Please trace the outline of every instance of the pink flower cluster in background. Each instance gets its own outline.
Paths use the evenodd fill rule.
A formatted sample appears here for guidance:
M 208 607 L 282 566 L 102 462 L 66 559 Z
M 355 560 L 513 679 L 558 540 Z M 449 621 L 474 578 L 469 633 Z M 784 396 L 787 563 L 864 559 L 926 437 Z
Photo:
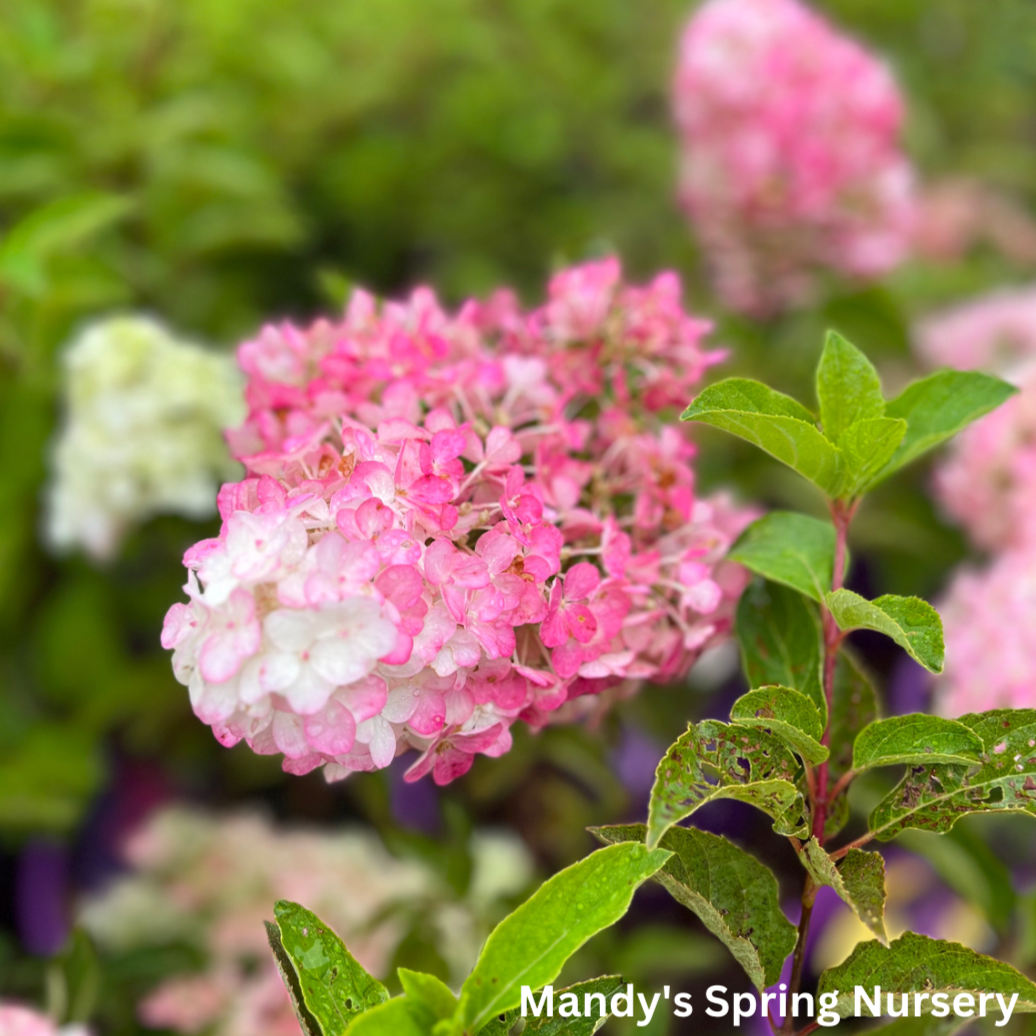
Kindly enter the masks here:
M 1036 648 L 1031 631 L 1036 620 L 1036 288 L 1002 290 L 924 320 L 917 329 L 918 350 L 930 364 L 993 371 L 1019 385 L 1019 394 L 957 436 L 935 471 L 934 485 L 937 498 L 947 513 L 965 529 L 975 546 L 994 553 L 987 566 L 961 568 L 940 603 L 947 644 L 946 670 L 936 686 L 936 710 L 950 716 L 999 707 L 1033 707 L 1036 703 L 1032 674 L 1036 667 Z
M 932 365 L 994 371 L 1018 385 L 1021 393 L 956 437 L 935 475 L 936 496 L 949 515 L 963 526 L 978 547 L 993 551 L 1036 543 L 1036 288 L 1004 290 L 928 318 L 919 325 L 917 337 L 920 354 Z
M 708 325 L 684 313 L 678 278 L 664 273 L 645 287 L 626 287 L 615 259 L 564 270 L 551 280 L 547 304 L 527 314 L 507 291 L 448 314 L 427 288 L 385 305 L 359 290 L 341 320 L 268 327 L 238 350 L 251 413 L 230 440 L 249 477 L 220 491 L 221 533 L 186 552 L 189 603 L 171 607 L 162 637 L 197 714 L 226 746 L 244 739 L 259 753 L 283 753 L 287 771 L 302 774 L 322 765 L 329 780 L 384 767 L 409 747 L 420 753 L 407 779 L 430 773 L 442 784 L 467 771 L 476 753 L 499 756 L 511 745 L 510 727 L 519 718 L 534 727 L 580 710 L 576 699 L 684 675 L 703 648 L 726 634 L 745 573 L 722 559 L 730 542 L 752 516 L 722 499 L 704 501 L 695 493 L 692 444 L 674 416 L 719 354 L 702 348 Z
M 694 14 L 683 35 L 674 87 L 674 104 L 682 151 L 680 198 L 697 231 L 724 302 L 733 309 L 760 315 L 810 300 L 818 274 L 827 270 L 856 278 L 874 278 L 894 268 L 910 249 L 914 216 L 912 170 L 899 145 L 903 106 L 895 81 L 883 63 L 796 0 L 708 0 Z
M 76 1025 L 60 1027 L 49 1017 L 30 1008 L 8 1002 L 0 1002 L 0 1036 L 89 1036 L 87 1028 Z

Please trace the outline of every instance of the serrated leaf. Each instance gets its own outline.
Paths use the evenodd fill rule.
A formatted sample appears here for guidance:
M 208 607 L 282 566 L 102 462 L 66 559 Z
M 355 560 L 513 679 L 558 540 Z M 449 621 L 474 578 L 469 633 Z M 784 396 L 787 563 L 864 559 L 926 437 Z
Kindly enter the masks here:
M 816 429 L 814 416 L 796 401 L 756 381 L 734 378 L 727 379 L 705 389 L 684 412 L 681 419 L 700 421 L 734 434 L 754 444 L 802 475 L 832 497 L 838 496 L 843 476 L 843 461 L 840 451 Z
M 493 1017 L 520 1005 L 522 984 L 538 990 L 555 979 L 567 959 L 593 935 L 617 921 L 627 910 L 636 889 L 669 859 L 669 851 L 647 849 L 642 845 L 623 844 L 601 849 L 551 878 L 491 933 L 473 970 L 462 987 L 458 1017 L 466 1032 L 475 1033 Z
M 882 417 L 886 408 L 878 373 L 863 353 L 835 331 L 828 331 L 817 370 L 816 386 L 823 432 L 830 441 L 836 442 L 846 429 L 860 421 Z
M 916 713 L 893 717 L 873 723 L 862 730 L 856 738 L 853 754 L 853 770 L 863 770 L 871 767 L 903 764 L 954 763 L 970 765 L 976 762 L 983 751 L 983 742 L 971 729 L 956 721 L 929 715 Z
M 345 1032 L 351 1020 L 388 999 L 388 993 L 383 985 L 367 973 L 349 952 L 339 937 L 314 914 L 297 904 L 279 900 L 274 909 L 276 924 L 266 924 L 269 940 L 279 969 L 286 984 L 301 1025 L 307 1036 L 337 1036 Z
M 612 995 L 623 988 L 622 978 L 615 976 L 605 976 L 573 985 L 554 992 L 555 1002 L 555 1017 L 551 1018 L 542 1015 L 538 1018 L 531 1016 L 527 1017 L 523 1035 L 550 1036 L 591 1036 L 601 1028 L 610 1016 L 608 1012 L 600 1013 L 599 1000 L 591 1001 L 591 1012 L 580 1018 L 562 1018 L 559 1013 L 561 998 L 570 993 L 576 997 L 580 1013 L 585 1008 L 587 995 L 599 994 L 604 996 L 606 1004 L 610 1005 Z M 482 1029 L 484 1035 L 488 1030 Z
M 821 602 L 832 585 L 833 562 L 835 551 L 835 531 L 831 523 L 793 512 L 775 511 L 752 523 L 730 549 L 728 557 L 768 580 L 780 583 Z
M 725 944 L 759 990 L 778 981 L 785 959 L 795 948 L 796 930 L 780 909 L 778 885 L 772 872 L 755 858 L 722 837 L 696 829 L 672 828 L 662 838 L 660 845 L 674 854 L 654 877 L 679 902 L 696 914 L 710 931 Z M 637 824 L 590 829 L 604 842 L 644 841 L 647 830 L 645 825 Z
M 752 805 L 773 817 L 775 830 L 779 834 L 804 837 L 808 831 L 808 820 L 803 796 L 793 783 L 802 767 L 779 739 L 760 730 L 729 725 L 718 721 L 707 720 L 691 727 L 669 749 L 658 766 L 649 804 L 647 845 L 656 847 L 667 830 L 709 802 L 731 798 Z
M 348 1027 L 348 1036 L 428 1036 L 437 1021 L 423 1002 L 413 1000 L 408 996 L 400 996 L 387 1001 L 355 1017 Z
M 820 743 L 824 733 L 822 716 L 813 701 L 789 687 L 770 686 L 748 692 L 736 701 L 731 711 L 731 720 L 739 725 L 767 729 L 810 763 L 818 765 L 829 757 L 828 749 Z
M 845 429 L 837 443 L 844 460 L 845 472 L 838 496 L 843 499 L 855 498 L 872 486 L 906 434 L 907 426 L 905 421 L 887 417 L 858 421 Z
M 426 1006 L 431 1015 L 437 1020 L 452 1017 L 457 1009 L 457 998 L 449 988 L 436 976 L 400 967 L 397 972 L 404 992 L 411 1001 L 419 1002 Z
M 821 974 L 817 997 L 836 992 L 839 999 L 834 1009 L 842 1018 L 855 1014 L 855 987 L 860 986 L 873 997 L 874 986 L 881 986 L 883 1008 L 886 994 L 926 993 L 929 999 L 919 1001 L 920 1011 L 914 1012 L 914 997 L 910 997 L 910 1007 L 913 1013 L 928 1013 L 932 1010 L 930 995 L 941 992 L 953 995 L 966 991 L 974 995 L 1000 993 L 1008 999 L 1015 993 L 1020 994 L 1015 1012 L 1028 1013 L 1036 1011 L 1036 985 L 1008 964 L 980 954 L 959 944 L 933 939 L 910 931 L 886 947 L 875 941 L 860 942 L 845 962 Z M 862 1017 L 876 1017 L 866 1004 L 861 1003 Z
M 884 595 L 871 602 L 849 590 L 841 589 L 827 595 L 826 602 L 839 628 L 846 631 L 859 628 L 871 629 L 885 634 L 906 650 L 911 657 L 931 672 L 938 673 L 943 669 L 944 651 L 942 623 L 937 611 L 928 603 L 918 598 Z
M 875 935 L 882 944 L 889 944 L 884 924 L 884 907 L 886 898 L 884 861 L 879 853 L 852 849 L 838 866 L 820 845 L 815 837 L 811 837 L 802 847 L 798 856 L 816 884 L 831 887 L 856 915 Z
M 1016 388 L 996 377 L 976 372 L 943 370 L 914 383 L 886 405 L 885 416 L 907 420 L 907 433 L 879 476 L 884 478 L 959 432 L 970 423 L 996 408 L 1017 392 Z
M 750 686 L 779 685 L 792 687 L 812 700 L 824 718 L 827 710 L 822 686 L 823 635 L 817 610 L 797 592 L 776 583 L 755 580 L 743 593 L 736 612 L 736 630 L 745 671 Z
M 1000 811 L 1017 811 L 1036 816 L 1036 710 L 995 710 L 990 712 L 960 717 L 959 722 L 973 731 L 982 740 L 984 748 L 980 763 L 971 765 L 937 764 L 910 769 L 899 784 L 879 803 L 870 816 L 870 828 L 878 839 L 886 841 L 908 827 L 940 833 L 948 832 L 960 817 L 972 813 Z

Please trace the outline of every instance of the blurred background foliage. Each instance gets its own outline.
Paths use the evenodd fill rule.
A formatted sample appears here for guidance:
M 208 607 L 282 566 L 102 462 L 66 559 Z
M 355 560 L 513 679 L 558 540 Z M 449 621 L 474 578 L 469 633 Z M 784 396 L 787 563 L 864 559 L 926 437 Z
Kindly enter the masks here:
M 714 311 L 691 233 L 675 204 L 676 149 L 667 92 L 687 0 L 4 0 L 0 17 L 0 816 L 0 992 L 43 989 L 44 971 L 23 953 L 54 950 L 31 921 L 105 870 L 114 835 L 164 794 L 189 795 L 216 806 L 259 797 L 277 814 L 328 820 L 363 816 L 400 852 L 421 852 L 456 873 L 456 854 L 436 847 L 457 819 L 506 822 L 519 830 L 547 872 L 588 850 L 584 827 L 637 813 L 658 752 L 691 714 L 719 713 L 724 693 L 700 673 L 694 695 L 653 688 L 606 721 L 602 731 L 559 730 L 524 738 L 504 760 L 480 761 L 468 779 L 407 806 L 419 821 L 402 823 L 398 774 L 361 777 L 329 790 L 319 778 L 285 778 L 273 760 L 223 750 L 194 718 L 157 639 L 163 613 L 179 595 L 181 551 L 210 530 L 175 519 L 156 519 L 128 540 L 116 562 L 99 569 L 81 557 L 53 558 L 39 545 L 39 502 L 57 409 L 59 348 L 85 319 L 117 309 L 151 311 L 188 335 L 228 348 L 267 320 L 337 307 L 355 282 L 388 294 L 427 281 L 451 304 L 506 282 L 534 301 L 554 264 L 615 249 L 634 280 L 670 266 L 682 273 L 694 309 L 718 320 L 716 339 L 732 349 L 727 371 L 746 371 L 787 391 L 805 393 L 824 327 L 834 324 L 879 360 L 891 384 L 910 372 L 910 321 L 935 305 L 1033 275 L 1024 262 L 981 245 L 957 263 L 914 263 L 883 285 L 852 291 L 833 283 L 821 307 L 763 324 Z M 818 5 L 889 58 L 909 98 L 908 147 L 924 181 L 971 176 L 1011 197 L 1022 214 L 1036 205 L 1036 5 L 1027 0 L 829 0 Z M 932 510 L 921 471 L 878 494 L 860 518 L 857 578 L 876 592 L 933 593 L 965 548 Z M 701 434 L 703 486 L 734 485 L 745 498 L 785 505 L 798 490 L 778 470 L 716 434 Z M 1032 917 L 1016 931 L 995 857 L 960 838 L 954 886 L 1035 958 Z M 56 846 L 67 862 L 65 878 L 31 899 L 25 861 L 39 845 Z M 656 932 L 654 941 L 616 938 L 636 974 L 675 957 L 672 945 Z M 686 974 L 713 957 L 684 942 Z M 728 822 L 749 842 L 757 834 L 737 812 Z M 132 1018 L 122 1010 L 112 1031 L 132 1031 Z

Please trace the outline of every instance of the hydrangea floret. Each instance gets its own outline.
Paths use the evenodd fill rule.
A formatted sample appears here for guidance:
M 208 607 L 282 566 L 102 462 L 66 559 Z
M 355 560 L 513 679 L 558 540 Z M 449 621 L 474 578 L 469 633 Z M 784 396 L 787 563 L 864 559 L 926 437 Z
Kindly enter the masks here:
M 222 530 L 186 552 L 189 603 L 171 607 L 162 633 L 178 678 L 189 687 L 195 712 L 226 746 L 245 740 L 257 753 L 282 753 L 287 771 L 301 774 L 323 766 L 328 780 L 385 767 L 409 747 L 420 752 L 406 776 L 445 783 L 470 769 L 474 755 L 506 753 L 517 719 L 535 727 L 583 712 L 601 693 L 629 694 L 644 680 L 666 681 L 684 675 L 703 649 L 726 634 L 745 575 L 723 555 L 751 515 L 722 498 L 707 501 L 696 494 L 690 438 L 665 420 L 722 354 L 703 347 L 708 324 L 684 312 L 678 278 L 666 272 L 642 288 L 625 285 L 615 258 L 560 271 L 550 282 L 547 304 L 525 313 L 508 291 L 448 313 L 426 287 L 384 305 L 358 290 L 341 320 L 267 327 L 238 351 L 247 380 L 248 418 L 229 438 L 249 476 L 219 492 Z

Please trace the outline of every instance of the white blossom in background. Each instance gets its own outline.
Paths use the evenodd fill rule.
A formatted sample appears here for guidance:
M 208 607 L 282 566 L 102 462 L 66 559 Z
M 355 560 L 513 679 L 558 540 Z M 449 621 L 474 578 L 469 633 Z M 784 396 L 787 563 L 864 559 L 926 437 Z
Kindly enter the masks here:
M 209 814 L 181 805 L 160 810 L 126 844 L 124 856 L 131 871 L 81 906 L 78 919 L 105 953 L 131 954 L 153 946 L 188 945 L 205 961 L 198 970 L 165 979 L 138 1004 L 138 1018 L 147 1027 L 208 1036 L 298 1036 L 298 1024 L 267 944 L 263 921 L 271 918 L 275 900 L 291 899 L 312 910 L 337 932 L 360 963 L 378 978 L 388 976 L 396 950 L 409 932 L 419 927 L 440 947 L 452 981 L 459 985 L 472 966 L 490 929 L 507 912 L 507 901 L 527 887 L 533 875 L 532 861 L 520 838 L 506 831 L 477 831 L 471 839 L 472 876 L 462 897 L 447 888 L 439 874 L 422 861 L 392 857 L 374 832 L 359 827 L 326 831 L 317 828 L 276 826 L 258 813 Z
M 223 438 L 223 429 L 238 424 L 245 413 L 241 380 L 232 358 L 179 339 L 160 323 L 140 316 L 122 316 L 91 324 L 70 345 L 63 356 L 63 422 L 51 452 L 52 477 L 46 495 L 44 538 L 56 549 L 81 548 L 98 560 L 112 557 L 128 528 L 162 512 L 200 519 L 215 513 L 216 491 L 223 480 L 239 477 L 239 467 L 231 458 Z

